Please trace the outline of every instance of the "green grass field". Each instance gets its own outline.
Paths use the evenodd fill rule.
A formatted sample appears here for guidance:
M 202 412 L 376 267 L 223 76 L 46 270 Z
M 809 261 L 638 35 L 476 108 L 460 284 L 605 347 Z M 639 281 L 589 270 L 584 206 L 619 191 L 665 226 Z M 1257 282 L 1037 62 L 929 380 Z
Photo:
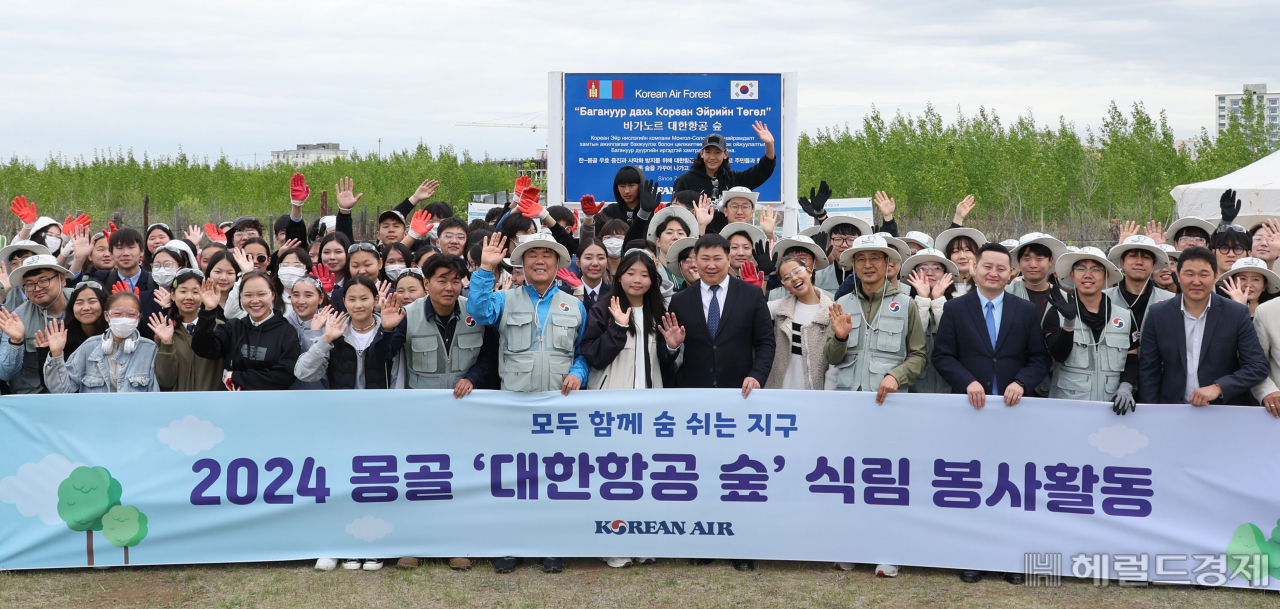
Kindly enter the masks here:
M 495 575 L 490 561 L 482 560 L 469 572 L 451 571 L 444 560 L 428 560 L 421 568 L 402 570 L 390 565 L 379 572 L 313 570 L 311 561 L 225 565 L 56 570 L 0 573 L 0 606 L 7 608 L 62 607 L 90 608 L 139 607 L 260 608 L 289 607 L 364 608 L 387 607 L 676 607 L 682 609 L 698 607 L 1061 607 L 1087 609 L 1102 607 L 1280 607 L 1280 594 L 1234 589 L 1197 590 L 1188 586 L 1098 587 L 1088 581 L 1069 579 L 1054 588 L 1013 586 L 991 575 L 978 584 L 963 584 L 951 570 L 903 568 L 896 579 L 876 578 L 869 564 L 848 572 L 834 571 L 829 563 L 760 561 L 756 572 L 737 572 L 724 560 L 707 566 L 689 566 L 685 560 L 661 560 L 656 564 L 612 570 L 596 559 L 570 559 L 565 572 L 551 576 L 528 564 L 509 575 Z

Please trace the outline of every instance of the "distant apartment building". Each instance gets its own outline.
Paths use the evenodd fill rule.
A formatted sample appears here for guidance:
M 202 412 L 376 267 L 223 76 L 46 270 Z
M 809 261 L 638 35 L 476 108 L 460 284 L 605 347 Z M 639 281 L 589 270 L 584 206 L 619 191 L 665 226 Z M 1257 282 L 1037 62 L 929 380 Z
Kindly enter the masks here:
M 298 144 L 295 150 L 272 151 L 271 157 L 272 162 L 283 162 L 298 165 L 303 165 L 321 160 L 348 159 L 349 151 L 340 149 L 339 143 L 317 143 L 315 144 Z
M 1215 96 L 1216 109 L 1215 136 L 1228 126 L 1228 116 L 1239 114 L 1242 101 L 1248 96 L 1254 96 L 1254 103 L 1262 108 L 1265 117 L 1272 130 L 1271 138 L 1274 142 L 1280 132 L 1280 93 L 1268 93 L 1267 84 L 1263 83 L 1243 85 L 1243 91 L 1238 93 L 1220 93 Z

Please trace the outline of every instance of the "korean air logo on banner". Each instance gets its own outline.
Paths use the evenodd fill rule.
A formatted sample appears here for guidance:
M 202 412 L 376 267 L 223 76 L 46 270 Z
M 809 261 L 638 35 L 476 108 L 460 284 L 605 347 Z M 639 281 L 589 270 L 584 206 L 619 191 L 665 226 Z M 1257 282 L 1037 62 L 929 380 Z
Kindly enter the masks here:
M 625 98 L 624 80 L 589 80 L 587 83 L 587 99 L 621 99 Z
M 595 534 L 632 535 L 679 535 L 702 536 L 734 536 L 733 522 L 705 521 L 645 521 L 603 520 L 595 522 Z
M 746 81 L 732 80 L 730 85 L 731 99 L 758 99 L 759 92 L 758 89 L 758 81 L 754 80 Z

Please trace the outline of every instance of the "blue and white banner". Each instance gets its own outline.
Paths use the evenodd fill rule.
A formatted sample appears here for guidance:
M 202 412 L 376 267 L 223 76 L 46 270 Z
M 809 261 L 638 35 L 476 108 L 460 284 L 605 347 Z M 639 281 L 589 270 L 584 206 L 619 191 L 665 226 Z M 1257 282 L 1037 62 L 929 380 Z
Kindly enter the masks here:
M 651 390 L 544 394 L 478 392 L 459 401 L 446 391 L 351 391 L 33 396 L 5 396 L 0 406 L 0 569 L 145 564 L 287 560 L 319 557 L 476 556 L 636 556 L 845 561 L 1094 577 L 1264 586 L 1279 590 L 1280 562 L 1280 453 L 1272 447 L 1280 423 L 1258 407 L 1143 406 L 1125 418 L 1114 415 L 1107 404 L 1029 399 L 1013 408 L 994 400 L 974 411 L 963 396 L 901 394 L 877 406 L 871 393 L 756 391 L 747 399 L 731 390 Z

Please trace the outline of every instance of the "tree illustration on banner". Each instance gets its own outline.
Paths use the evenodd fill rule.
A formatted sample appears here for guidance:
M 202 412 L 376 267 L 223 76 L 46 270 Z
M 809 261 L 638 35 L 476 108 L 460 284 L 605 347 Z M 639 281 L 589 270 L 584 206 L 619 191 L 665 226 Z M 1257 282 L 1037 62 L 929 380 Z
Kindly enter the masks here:
M 129 548 L 141 542 L 148 534 L 146 515 L 133 506 L 116 505 L 107 512 L 102 519 L 102 528 L 103 536 L 115 546 L 124 548 L 124 564 L 129 565 Z
M 58 514 L 71 530 L 87 532 L 87 565 L 94 566 L 93 541 L 93 531 L 103 529 L 103 518 L 112 508 L 120 505 L 122 490 L 120 483 L 103 467 L 81 467 L 74 469 L 66 479 L 61 482 L 58 488 Z

